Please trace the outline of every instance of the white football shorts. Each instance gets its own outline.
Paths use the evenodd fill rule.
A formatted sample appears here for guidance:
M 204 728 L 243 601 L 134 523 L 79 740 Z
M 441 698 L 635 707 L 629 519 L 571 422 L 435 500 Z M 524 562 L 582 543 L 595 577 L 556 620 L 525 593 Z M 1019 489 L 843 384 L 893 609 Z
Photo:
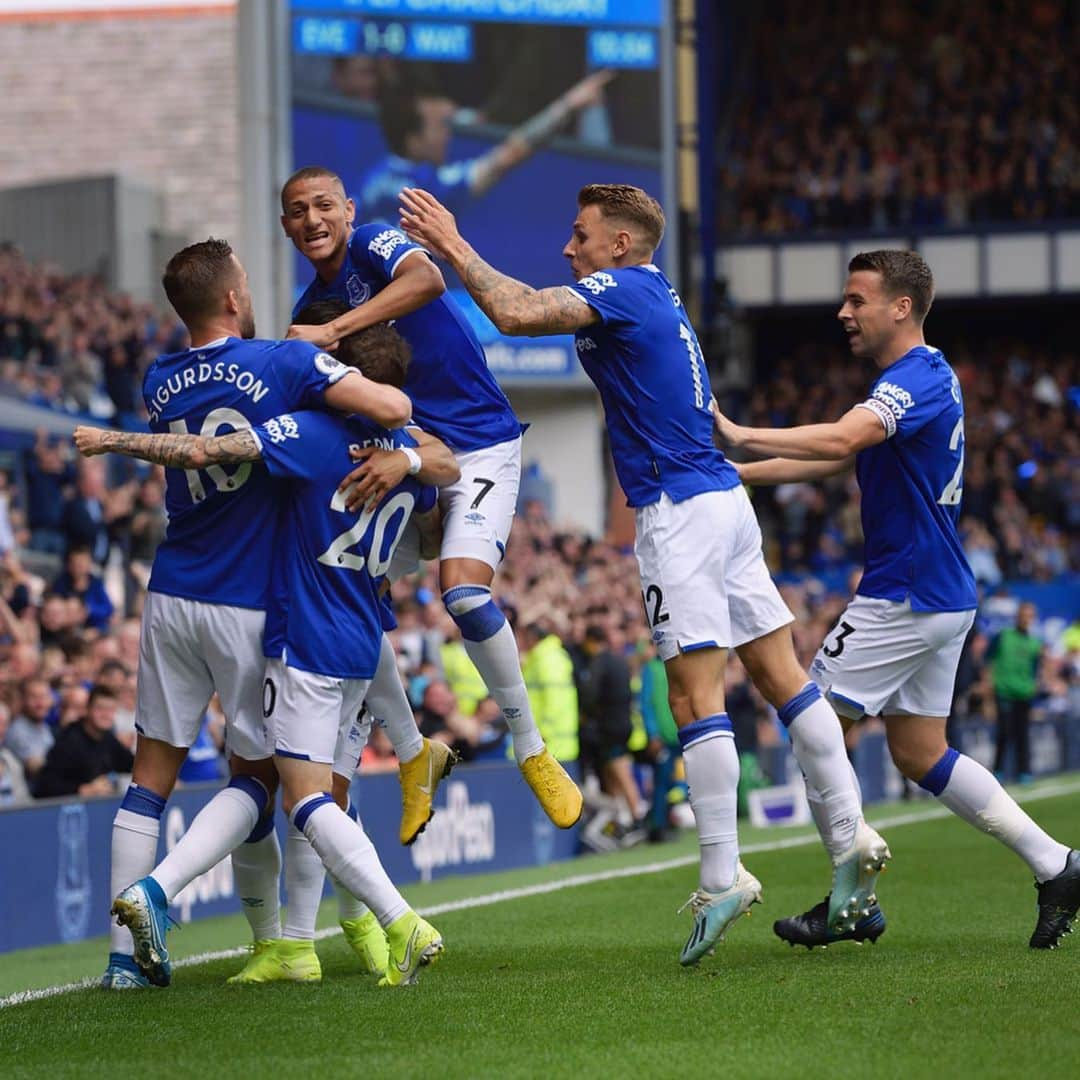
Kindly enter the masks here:
M 439 559 L 468 558 L 479 560 L 496 569 L 503 557 L 510 533 L 520 485 L 522 441 L 520 437 L 478 450 L 454 455 L 462 473 L 458 482 L 440 489 L 439 500 L 442 516 L 443 537 Z
M 975 611 L 913 613 L 909 601 L 899 602 L 856 595 L 827 636 L 810 668 L 810 676 L 830 695 L 837 712 L 855 720 L 864 715 L 915 715 L 946 718 L 950 713 L 955 679 L 963 644 L 975 618 Z
M 180 747 L 189 747 L 195 743 L 210 698 L 217 691 L 227 721 L 226 750 L 248 760 L 263 760 L 273 753 L 263 721 L 262 700 L 263 669 L 262 638 L 265 616 L 262 611 L 208 603 L 151 591 L 146 595 L 141 626 L 140 654 L 137 678 L 136 728 L 141 734 Z
M 725 491 L 707 492 L 675 504 L 665 493 L 659 502 L 637 509 L 635 546 L 646 616 L 660 658 L 666 661 L 681 653 L 712 646 L 730 648 L 748 643 L 791 623 L 793 618 L 771 578 L 763 557 L 761 532 L 746 491 L 741 486 Z
M 361 714 L 370 679 L 345 679 L 316 674 L 291 667 L 281 658 L 266 661 L 263 695 L 263 712 L 273 745 L 273 753 L 333 766 L 339 753 L 339 739 L 348 745 L 352 740 L 352 729 L 357 726 L 359 739 L 365 717 Z

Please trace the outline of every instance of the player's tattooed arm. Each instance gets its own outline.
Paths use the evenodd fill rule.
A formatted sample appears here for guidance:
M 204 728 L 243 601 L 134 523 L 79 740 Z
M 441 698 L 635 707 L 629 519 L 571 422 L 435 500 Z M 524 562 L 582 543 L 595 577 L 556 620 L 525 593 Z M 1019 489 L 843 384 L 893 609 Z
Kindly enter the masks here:
M 460 267 L 455 266 L 464 284 L 479 306 L 502 333 L 513 336 L 533 336 L 557 333 L 570 333 L 599 321 L 599 315 L 566 287 L 533 288 L 498 271 L 471 249 Z
M 213 465 L 230 465 L 259 460 L 261 456 L 261 446 L 256 436 L 250 431 L 235 431 L 222 436 L 209 437 L 187 434 L 149 434 L 115 431 L 79 426 L 73 436 L 76 447 L 84 457 L 107 453 L 117 453 L 168 467 L 184 469 L 198 469 Z
M 502 333 L 514 336 L 534 336 L 557 333 L 569 333 L 599 321 L 598 314 L 567 288 L 559 287 L 538 290 L 498 271 L 484 260 L 460 235 L 453 215 L 430 194 L 419 189 L 405 188 L 401 194 L 401 223 L 404 230 L 412 239 L 427 246 L 451 264 L 478 305 Z

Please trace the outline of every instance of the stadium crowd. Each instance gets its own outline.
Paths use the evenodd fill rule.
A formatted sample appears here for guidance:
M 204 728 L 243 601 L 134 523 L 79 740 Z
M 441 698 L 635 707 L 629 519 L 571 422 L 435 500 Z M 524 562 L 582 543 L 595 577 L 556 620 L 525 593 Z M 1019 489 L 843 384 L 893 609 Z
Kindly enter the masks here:
M 0 806 L 44 795 L 105 793 L 130 768 L 140 613 L 153 553 L 165 530 L 163 474 L 125 459 L 76 459 L 71 445 L 41 433 L 0 479 Z M 647 820 L 653 835 L 664 835 L 668 803 L 652 805 L 632 779 L 631 752 L 664 793 L 673 784 L 677 741 L 665 701 L 663 667 L 654 657 L 642 613 L 633 553 L 553 524 L 541 497 L 522 504 L 495 592 L 514 624 L 535 714 L 549 746 L 560 759 L 583 758 L 626 823 Z M 1071 392 L 1076 360 L 1000 341 L 949 353 L 966 388 L 967 462 L 963 509 L 963 538 L 976 575 L 988 594 L 1010 577 L 1048 581 L 1080 566 L 1080 440 Z M 0 252 L 0 391 L 52 409 L 88 412 L 115 421 L 138 418 L 141 373 L 152 356 L 183 341 L 174 323 L 108 292 L 92 278 L 71 278 L 26 264 L 17 252 Z M 754 493 L 772 565 L 794 614 L 798 654 L 807 665 L 848 597 L 861 546 L 857 488 L 850 478 L 819 486 L 790 485 Z M 402 673 L 423 734 L 450 742 L 468 760 L 507 756 L 508 739 L 501 714 L 466 655 L 455 623 L 446 615 L 432 567 L 393 586 L 400 628 L 393 635 Z M 782 426 L 831 417 L 865 393 L 865 371 L 827 351 L 809 346 L 773 368 L 744 404 L 743 418 L 752 423 Z M 748 775 L 755 773 L 754 755 L 784 741 L 782 730 L 733 657 L 728 674 L 729 708 Z M 1080 691 L 1080 630 L 1074 625 L 1058 648 L 1043 655 L 1036 700 L 1048 713 L 1077 708 Z M 988 634 L 973 634 L 960 677 L 958 714 L 995 716 Z M 190 782 L 222 774 L 223 719 L 214 702 L 181 778 Z M 396 768 L 388 740 L 377 729 L 362 763 L 367 770 Z
M 896 4 L 852 9 L 839 21 L 830 7 L 801 0 L 782 0 L 760 11 L 746 55 L 755 57 L 736 88 L 720 174 L 721 228 L 728 233 L 767 234 L 826 229 L 956 226 L 1005 221 L 1036 221 L 1080 216 L 1080 83 L 1073 60 L 1080 45 L 1080 19 L 1075 6 L 1048 0 L 975 5 L 958 0 L 928 4 Z

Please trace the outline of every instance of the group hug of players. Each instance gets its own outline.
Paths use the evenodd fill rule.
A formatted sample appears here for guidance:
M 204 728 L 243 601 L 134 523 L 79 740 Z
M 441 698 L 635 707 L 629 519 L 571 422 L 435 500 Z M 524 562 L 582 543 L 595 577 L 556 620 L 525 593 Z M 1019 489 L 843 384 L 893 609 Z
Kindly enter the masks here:
M 1056 947 L 1080 908 L 1080 854 L 1046 834 L 979 764 L 946 745 L 945 728 L 960 649 L 976 614 L 975 584 L 957 535 L 963 468 L 963 407 L 959 384 L 943 355 L 922 338 L 934 286 L 928 266 L 912 251 L 875 251 L 853 258 L 839 315 L 853 354 L 881 369 L 866 399 L 837 421 L 783 430 L 735 426 L 713 402 L 703 353 L 678 293 L 652 259 L 665 229 L 661 206 L 638 187 L 607 183 L 582 188 L 565 255 L 575 284 L 536 290 L 491 268 L 462 237 L 450 212 L 422 189 L 402 190 L 400 225 L 354 223 L 354 205 L 332 171 L 306 167 L 283 186 L 281 225 L 315 272 L 284 341 L 257 340 L 246 273 L 226 242 L 213 239 L 178 252 L 165 269 L 165 293 L 190 332 L 191 348 L 156 359 L 143 384 L 152 435 L 79 428 L 74 439 L 82 454 L 119 452 L 166 466 L 169 529 L 155 559 L 143 616 L 136 723 L 140 734 L 131 784 L 114 819 L 111 874 L 116 919 L 103 986 L 115 990 L 169 984 L 168 906 L 181 889 L 228 854 L 255 946 L 233 983 L 320 979 L 314 925 L 327 871 L 338 895 L 343 933 L 365 967 L 386 986 L 407 985 L 444 950 L 441 933 L 412 910 L 385 872 L 347 796 L 373 718 L 385 726 L 401 765 L 401 843 L 411 843 L 430 818 L 436 786 L 455 764 L 450 749 L 419 734 L 385 632 L 395 626 L 387 581 L 437 556 L 443 601 L 512 734 L 514 757 L 540 804 L 557 827 L 571 828 L 583 809 L 579 788 L 546 749 L 529 707 L 514 636 L 490 590 L 509 535 L 519 485 L 522 427 L 486 366 L 482 350 L 430 254 L 446 259 L 489 319 L 505 334 L 574 333 L 581 363 L 601 394 L 617 476 L 636 515 L 636 546 L 646 618 L 667 673 L 700 844 L 700 883 L 687 902 L 694 923 L 679 960 L 695 965 L 761 897 L 761 884 L 740 862 L 735 808 L 739 766 L 724 700 L 724 664 L 732 647 L 787 729 L 833 871 L 830 894 L 806 913 L 776 922 L 776 934 L 795 945 L 878 939 L 886 925 L 875 887 L 890 851 L 863 818 L 859 788 L 844 747 L 844 729 L 866 714 L 883 716 L 895 764 L 958 815 L 1011 847 L 1034 871 L 1040 908 L 1031 947 Z M 761 534 L 743 485 L 813 480 L 854 468 L 861 486 L 867 566 L 857 593 L 807 673 L 794 655 L 789 612 L 763 562 Z M 161 814 L 213 693 L 226 713 L 231 776 L 161 863 L 155 865 Z M 278 787 L 290 821 L 284 861 L 272 820 Z M 766 458 L 735 467 L 714 444 L 719 440 Z M 278 899 L 283 861 L 289 902 L 284 925 Z

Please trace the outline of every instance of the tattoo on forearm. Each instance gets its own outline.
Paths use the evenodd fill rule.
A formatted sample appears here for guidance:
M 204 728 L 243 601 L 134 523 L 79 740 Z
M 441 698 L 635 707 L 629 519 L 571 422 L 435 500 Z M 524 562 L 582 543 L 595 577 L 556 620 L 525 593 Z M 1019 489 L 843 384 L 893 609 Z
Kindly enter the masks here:
M 585 324 L 588 308 L 564 288 L 536 289 L 499 272 L 474 252 L 470 252 L 459 271 L 464 284 L 479 306 L 500 329 L 509 334 L 532 333 L 536 334 L 572 331 Z
M 145 434 L 122 432 L 109 432 L 102 438 L 106 451 L 124 454 L 167 467 L 183 469 L 203 468 L 211 464 L 236 464 L 256 460 L 261 456 L 258 443 L 252 432 L 244 430 L 230 433 L 224 436 L 206 437 L 188 434 Z

